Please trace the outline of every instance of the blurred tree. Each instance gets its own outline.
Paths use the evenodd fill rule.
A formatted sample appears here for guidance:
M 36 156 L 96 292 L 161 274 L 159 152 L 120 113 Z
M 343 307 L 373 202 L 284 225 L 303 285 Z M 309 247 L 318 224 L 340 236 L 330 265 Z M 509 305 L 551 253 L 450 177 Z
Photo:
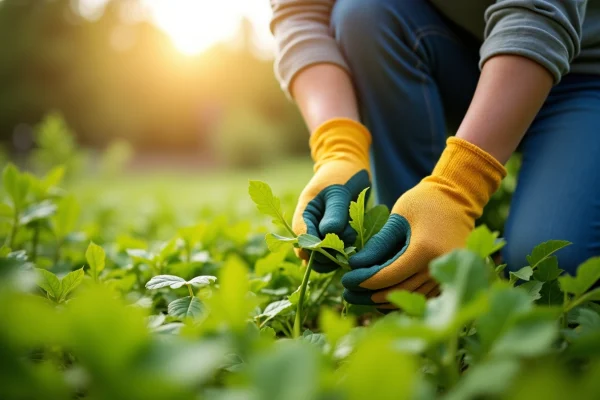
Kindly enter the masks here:
M 218 130 L 223 118 L 242 108 L 258 114 L 257 119 L 264 119 L 281 129 L 282 150 L 305 152 L 307 139 L 304 126 L 295 108 L 282 94 L 273 76 L 271 61 L 256 56 L 251 39 L 254 27 L 246 21 L 241 26 L 237 45 L 220 44 L 197 56 L 185 56 L 178 52 L 165 34 L 148 21 L 124 18 L 124 11 L 139 0 L 108 0 L 103 13 L 97 19 L 89 20 L 76 13 L 75 0 L 2 0 L 0 6 L 0 69 L 0 139 L 10 146 L 20 132 L 16 127 L 37 124 L 49 110 L 59 110 L 76 133 L 80 143 L 101 147 L 116 137 L 129 139 L 138 149 L 153 149 L 210 153 L 207 135 Z

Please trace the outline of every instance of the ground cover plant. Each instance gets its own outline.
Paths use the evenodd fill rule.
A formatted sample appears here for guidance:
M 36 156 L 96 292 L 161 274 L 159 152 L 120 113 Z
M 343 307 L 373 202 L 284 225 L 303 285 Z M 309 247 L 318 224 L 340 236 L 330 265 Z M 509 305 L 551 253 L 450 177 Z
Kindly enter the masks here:
M 266 182 L 251 181 L 242 203 L 248 206 L 244 213 L 203 209 L 179 226 L 175 216 L 178 204 L 166 204 L 150 213 L 134 206 L 123 214 L 116 213 L 121 204 L 100 204 L 101 185 L 91 185 L 85 193 L 64 181 L 65 169 L 58 166 L 37 177 L 10 164 L 3 169 L 0 235 L 4 243 L 0 251 L 0 399 L 366 399 L 529 399 L 597 398 L 600 388 L 600 306 L 600 290 L 594 286 L 600 277 L 600 258 L 593 258 L 580 265 L 576 276 L 563 275 L 556 255 L 570 243 L 558 239 L 538 245 L 523 262 L 523 268 L 508 275 L 492 256 L 504 245 L 498 234 L 480 225 L 469 238 L 467 249 L 457 250 L 431 262 L 431 275 L 441 284 L 441 296 L 427 300 L 417 293 L 395 292 L 388 299 L 401 310 L 384 316 L 369 307 L 350 306 L 341 299 L 340 277 L 348 267 L 347 258 L 362 247 L 388 218 L 386 207 L 367 207 L 364 191 L 348 211 L 358 237 L 353 246 L 347 246 L 333 234 L 322 238 L 293 234 L 287 218 L 296 193 L 278 199 Z M 294 247 L 330 258 L 341 267 L 331 274 L 317 274 L 295 257 Z

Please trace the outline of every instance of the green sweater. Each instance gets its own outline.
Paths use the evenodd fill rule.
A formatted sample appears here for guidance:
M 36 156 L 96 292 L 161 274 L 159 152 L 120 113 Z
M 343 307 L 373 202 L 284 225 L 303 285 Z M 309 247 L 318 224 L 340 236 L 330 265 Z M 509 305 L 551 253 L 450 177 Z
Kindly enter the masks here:
M 447 17 L 481 40 L 480 55 L 480 67 L 490 57 L 500 54 L 515 54 L 530 58 L 547 68 L 554 75 L 555 82 L 559 82 L 562 76 L 570 72 L 575 73 L 600 74 L 600 0 L 429 0 Z M 284 91 L 288 92 L 289 84 L 300 70 L 312 64 L 325 63 L 335 64 L 350 71 L 331 33 L 330 26 L 330 14 L 336 0 L 270 0 L 273 11 L 271 26 L 277 45 L 275 69 Z M 425 0 L 397 0 L 402 1 L 429 1 Z M 366 5 L 372 0 L 364 0 Z

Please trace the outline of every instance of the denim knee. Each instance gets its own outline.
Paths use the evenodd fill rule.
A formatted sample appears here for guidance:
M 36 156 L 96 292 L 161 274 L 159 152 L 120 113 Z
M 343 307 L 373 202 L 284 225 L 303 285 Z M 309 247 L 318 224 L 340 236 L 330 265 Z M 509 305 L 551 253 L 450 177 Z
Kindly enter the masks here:
M 376 36 L 375 32 L 380 22 L 379 17 L 380 12 L 379 9 L 384 1 L 372 0 L 374 1 L 352 0 L 337 0 L 331 13 L 331 28 L 338 43 L 341 45 L 344 52 L 353 54 L 362 52 L 372 45 Z
M 385 50 L 384 43 L 391 34 L 398 29 L 398 19 L 391 16 L 397 16 L 398 12 L 410 13 L 410 5 L 413 1 L 404 2 L 399 6 L 397 0 L 337 0 L 331 13 L 331 28 L 337 41 L 340 45 L 347 58 L 358 61 L 362 60 L 369 61 L 368 57 L 374 52 Z

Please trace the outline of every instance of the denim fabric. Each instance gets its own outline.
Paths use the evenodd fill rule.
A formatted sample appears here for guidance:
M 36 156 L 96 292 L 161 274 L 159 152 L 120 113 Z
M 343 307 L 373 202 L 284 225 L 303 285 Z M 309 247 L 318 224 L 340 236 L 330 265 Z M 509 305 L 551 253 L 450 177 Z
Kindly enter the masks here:
M 480 42 L 445 18 L 427 1 L 365 0 L 338 0 L 332 14 L 332 30 L 351 70 L 358 95 L 363 121 L 373 134 L 372 165 L 376 200 L 391 207 L 402 193 L 411 188 L 431 172 L 443 149 L 447 133 L 456 130 L 469 105 L 479 77 L 478 63 Z M 574 245 L 557 252 L 561 268 L 573 273 L 581 262 L 594 255 L 600 255 L 600 75 L 567 75 L 553 90 L 522 142 L 523 163 L 505 232 L 507 244 L 503 255 L 512 271 L 527 265 L 526 256 L 535 245 L 550 239 L 570 240 Z

